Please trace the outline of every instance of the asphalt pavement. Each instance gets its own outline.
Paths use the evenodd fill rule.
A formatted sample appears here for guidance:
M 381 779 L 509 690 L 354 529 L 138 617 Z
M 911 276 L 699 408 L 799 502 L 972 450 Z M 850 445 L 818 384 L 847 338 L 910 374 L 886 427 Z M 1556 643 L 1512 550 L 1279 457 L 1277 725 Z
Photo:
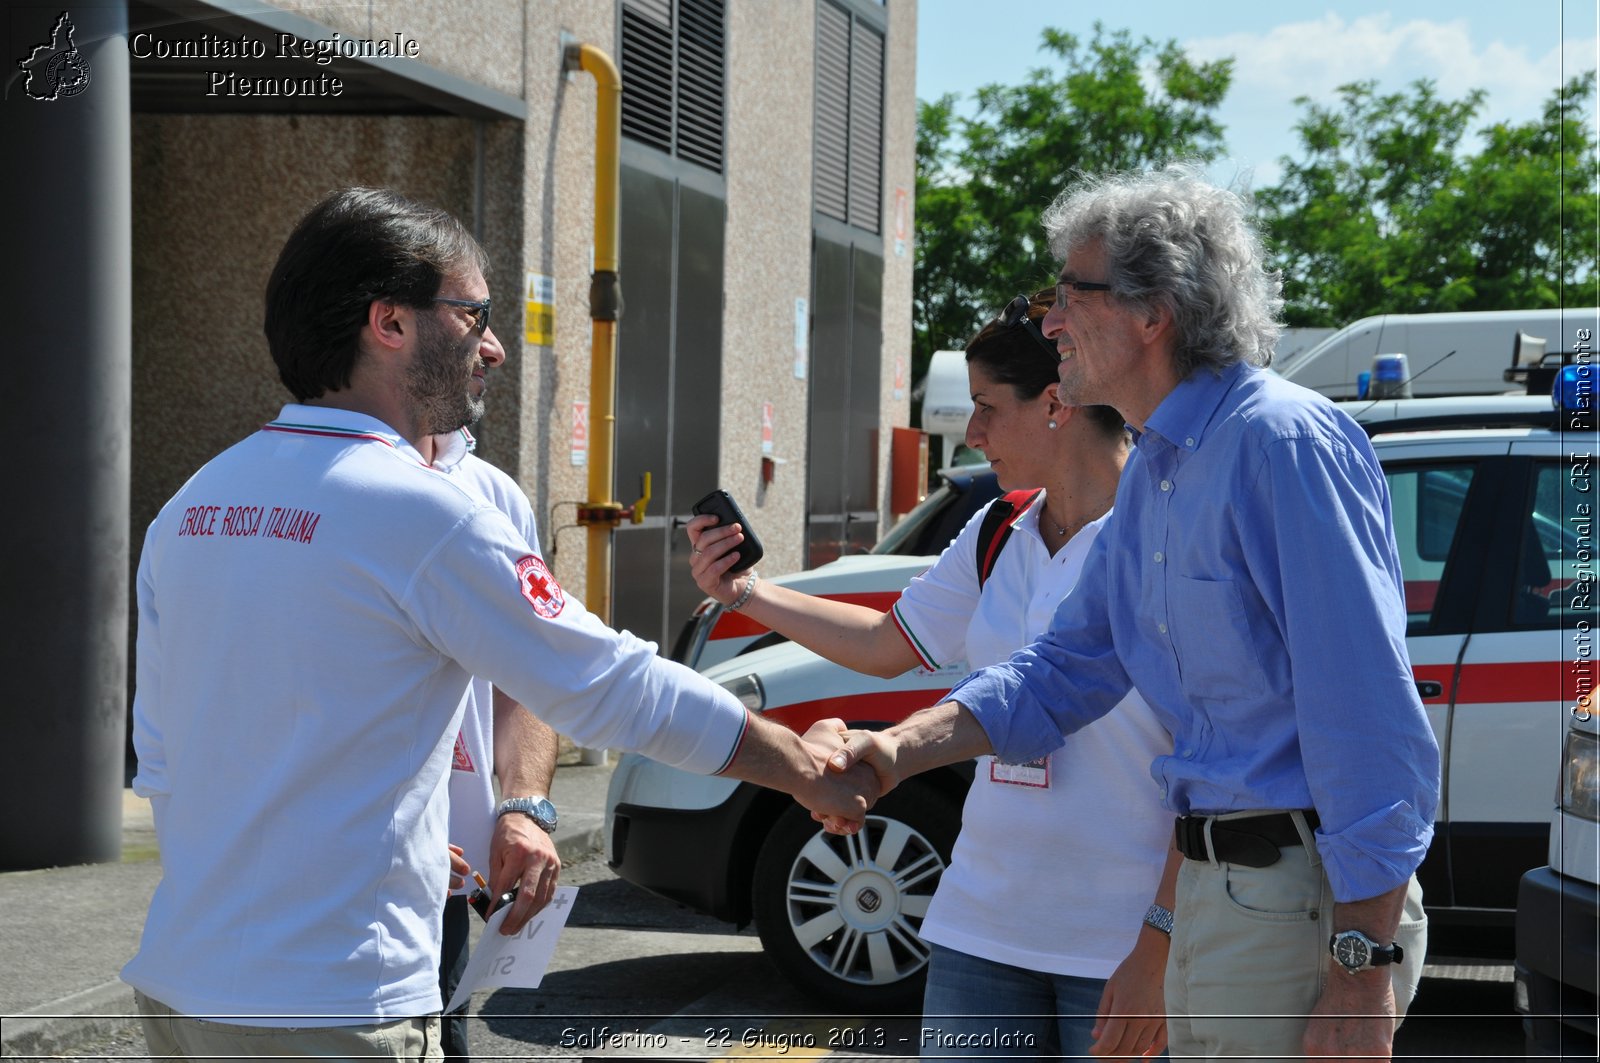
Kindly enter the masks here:
M 7 1057 L 43 1057 L 62 1054 L 126 1025 L 136 1013 L 131 988 L 120 980 L 119 971 L 136 951 L 148 905 L 162 873 L 148 802 L 124 791 L 122 861 L 114 863 L 0 873 L 0 1017 L 0 1053 Z M 560 763 L 551 792 L 561 820 L 553 836 L 562 862 L 571 864 L 603 848 L 603 820 L 606 795 L 615 758 L 604 764 Z

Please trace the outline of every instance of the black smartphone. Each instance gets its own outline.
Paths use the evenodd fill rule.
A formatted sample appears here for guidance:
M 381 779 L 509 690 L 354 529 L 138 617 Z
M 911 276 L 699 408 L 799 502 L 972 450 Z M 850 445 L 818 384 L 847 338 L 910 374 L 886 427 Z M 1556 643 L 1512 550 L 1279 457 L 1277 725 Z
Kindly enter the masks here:
M 742 572 L 754 566 L 764 555 L 764 550 L 750 523 L 730 494 L 723 490 L 717 489 L 708 494 L 694 504 L 691 511 L 696 515 L 709 514 L 717 517 L 720 525 L 725 526 L 736 523 L 740 525 L 744 538 L 737 549 L 738 560 L 730 571 L 734 573 Z

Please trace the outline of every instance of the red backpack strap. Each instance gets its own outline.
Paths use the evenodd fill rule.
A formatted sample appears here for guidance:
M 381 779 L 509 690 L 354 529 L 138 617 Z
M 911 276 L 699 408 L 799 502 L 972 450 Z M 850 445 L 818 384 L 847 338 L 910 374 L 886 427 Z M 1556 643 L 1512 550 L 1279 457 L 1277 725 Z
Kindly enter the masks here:
M 1037 497 L 1043 489 L 1022 489 L 1006 493 L 992 503 L 981 526 L 976 546 L 977 569 L 980 589 L 984 586 L 1001 552 L 1013 529 L 1013 516 L 1025 510 Z

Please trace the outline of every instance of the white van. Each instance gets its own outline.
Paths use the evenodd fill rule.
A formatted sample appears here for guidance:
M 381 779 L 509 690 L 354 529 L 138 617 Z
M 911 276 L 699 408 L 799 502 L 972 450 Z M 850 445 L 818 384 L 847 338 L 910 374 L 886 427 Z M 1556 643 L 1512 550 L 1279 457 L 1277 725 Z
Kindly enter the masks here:
M 923 399 L 921 427 L 926 433 L 943 437 L 940 467 L 955 465 L 954 449 L 963 442 L 974 406 L 972 401 L 964 351 L 956 350 L 935 351 L 931 358 Z
M 1375 315 L 1352 323 L 1303 353 L 1293 354 L 1273 366 L 1285 378 L 1336 399 L 1358 397 L 1357 374 L 1371 370 L 1374 357 L 1380 354 L 1406 354 L 1413 393 L 1416 397 L 1500 393 L 1515 389 L 1503 376 L 1511 366 L 1518 333 L 1545 340 L 1545 350 L 1552 355 L 1577 349 L 1592 350 L 1600 309 L 1579 309 Z M 1579 329 L 1589 329 L 1588 337 L 1580 337 Z

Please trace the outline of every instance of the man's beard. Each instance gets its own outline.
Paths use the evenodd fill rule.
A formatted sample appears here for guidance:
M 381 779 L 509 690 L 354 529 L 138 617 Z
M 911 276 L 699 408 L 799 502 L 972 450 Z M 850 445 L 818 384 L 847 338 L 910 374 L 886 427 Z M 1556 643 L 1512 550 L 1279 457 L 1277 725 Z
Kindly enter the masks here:
M 464 341 L 454 341 L 428 314 L 419 314 L 416 319 L 418 324 L 418 351 L 406 375 L 407 390 L 428 434 L 449 433 L 476 422 L 484 413 L 485 405 L 482 397 L 474 397 L 471 392 L 473 363 L 466 354 L 467 347 L 478 337 L 470 334 Z

